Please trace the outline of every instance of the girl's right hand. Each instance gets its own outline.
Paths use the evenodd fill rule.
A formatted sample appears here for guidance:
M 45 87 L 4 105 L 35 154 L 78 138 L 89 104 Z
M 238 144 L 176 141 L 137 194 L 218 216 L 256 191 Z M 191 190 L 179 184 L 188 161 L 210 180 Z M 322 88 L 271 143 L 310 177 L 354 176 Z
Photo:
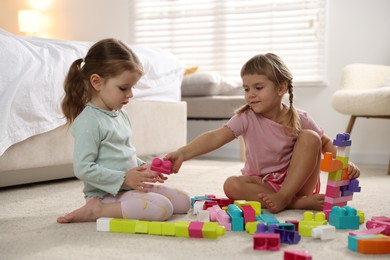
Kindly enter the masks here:
M 179 151 L 172 152 L 167 154 L 163 159 L 166 160 L 170 160 L 172 163 L 172 171 L 173 173 L 177 173 L 179 170 L 184 160 L 184 155 L 178 150 Z
M 152 188 L 154 184 L 150 184 L 156 182 L 158 177 L 156 173 L 147 169 L 147 167 L 143 166 L 139 166 L 134 168 L 133 168 L 126 172 L 125 176 L 124 185 L 125 187 L 129 187 L 140 191 L 147 192 L 147 189 Z

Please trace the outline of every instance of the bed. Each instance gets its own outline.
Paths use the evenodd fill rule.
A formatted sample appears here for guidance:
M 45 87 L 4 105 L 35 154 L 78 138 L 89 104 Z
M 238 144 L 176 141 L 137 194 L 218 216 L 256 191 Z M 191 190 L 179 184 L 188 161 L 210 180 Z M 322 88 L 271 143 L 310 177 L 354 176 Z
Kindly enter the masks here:
M 84 57 L 88 49 L 94 43 L 88 42 L 65 41 L 32 37 L 17 36 L 0 29 L 0 112 L 0 187 L 73 177 L 72 163 L 73 149 L 73 140 L 60 108 L 60 103 L 63 97 L 63 82 L 70 64 L 77 58 Z M 136 148 L 139 156 L 145 158 L 166 153 L 178 148 L 186 143 L 186 133 L 187 107 L 185 102 L 181 101 L 181 85 L 183 77 L 184 66 L 177 57 L 163 49 L 129 45 L 141 60 L 145 70 L 145 74 L 137 84 L 134 90 L 134 99 L 123 108 L 129 113 L 133 128 L 132 141 Z

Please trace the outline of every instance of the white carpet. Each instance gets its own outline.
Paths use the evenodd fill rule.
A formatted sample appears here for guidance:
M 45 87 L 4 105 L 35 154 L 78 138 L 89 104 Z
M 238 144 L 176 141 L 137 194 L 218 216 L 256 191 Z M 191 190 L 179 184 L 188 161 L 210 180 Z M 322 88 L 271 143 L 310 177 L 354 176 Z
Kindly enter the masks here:
M 326 259 L 331 257 L 336 260 L 341 260 L 361 258 L 366 259 L 389 259 L 389 255 L 364 255 L 350 251 L 347 247 L 347 239 L 348 231 L 337 230 L 336 239 L 328 241 L 323 241 L 304 236 L 297 245 L 281 244 L 281 250 L 276 252 L 252 250 L 252 238 L 247 232 L 227 232 L 225 236 L 220 237 L 216 240 L 169 237 L 146 235 L 137 235 L 96 232 L 96 223 L 57 224 L 55 220 L 59 216 L 76 208 L 83 204 L 82 183 L 75 179 L 60 181 L 22 186 L 0 190 L 0 259 L 148 259 L 155 260 L 164 259 L 283 259 L 283 251 L 287 249 L 309 250 L 314 259 Z M 223 198 L 222 184 L 226 177 L 239 174 L 242 163 L 236 162 L 197 160 L 193 160 L 185 163 L 181 170 L 180 174 L 171 176 L 166 185 L 177 187 L 188 191 L 191 196 L 213 194 Z M 389 187 L 390 179 L 384 167 L 361 166 L 362 174 L 360 181 L 362 192 L 354 195 L 353 201 L 349 205 L 363 211 L 367 220 L 374 216 L 390 216 Z M 294 210 L 288 210 L 275 215 L 281 222 L 288 219 L 301 220 L 304 211 Z M 180 219 L 194 219 L 192 215 L 176 216 L 170 221 L 176 221 Z M 322 174 L 322 184 L 326 183 L 326 175 Z M 361 225 L 361 229 L 365 229 L 365 225 Z M 323 184 L 322 190 L 326 189 Z

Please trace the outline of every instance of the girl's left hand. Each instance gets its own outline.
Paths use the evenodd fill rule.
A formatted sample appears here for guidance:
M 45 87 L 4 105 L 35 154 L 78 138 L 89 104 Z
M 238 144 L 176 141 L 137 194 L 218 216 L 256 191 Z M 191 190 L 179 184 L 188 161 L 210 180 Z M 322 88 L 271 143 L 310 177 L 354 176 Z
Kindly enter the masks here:
M 348 164 L 349 164 L 348 167 L 348 174 L 350 179 L 355 179 L 359 177 L 360 175 L 360 170 L 353 162 L 349 161 Z

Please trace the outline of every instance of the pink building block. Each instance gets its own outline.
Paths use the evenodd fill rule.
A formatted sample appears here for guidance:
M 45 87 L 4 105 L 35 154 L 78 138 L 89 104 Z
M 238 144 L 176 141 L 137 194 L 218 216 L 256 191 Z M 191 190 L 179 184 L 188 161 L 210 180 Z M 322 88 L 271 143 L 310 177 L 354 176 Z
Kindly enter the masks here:
M 171 174 L 172 172 L 172 162 L 168 160 L 162 160 L 159 158 L 154 158 L 151 165 L 151 170 L 161 173 L 167 174 Z
M 203 222 L 192 221 L 194 222 L 190 222 L 188 229 L 189 233 L 189 237 L 196 238 L 203 238 L 202 230 L 203 226 Z
M 252 206 L 247 205 L 243 205 L 242 204 L 241 209 L 243 213 L 244 220 L 244 224 L 248 223 L 249 222 L 255 222 L 256 220 L 256 218 L 255 211 Z
M 284 260 L 311 260 L 312 258 L 308 251 L 294 250 L 285 250 L 284 253 Z
M 280 250 L 280 234 L 276 233 L 255 233 L 253 236 L 253 249 L 256 250 L 266 250 L 275 251 Z

